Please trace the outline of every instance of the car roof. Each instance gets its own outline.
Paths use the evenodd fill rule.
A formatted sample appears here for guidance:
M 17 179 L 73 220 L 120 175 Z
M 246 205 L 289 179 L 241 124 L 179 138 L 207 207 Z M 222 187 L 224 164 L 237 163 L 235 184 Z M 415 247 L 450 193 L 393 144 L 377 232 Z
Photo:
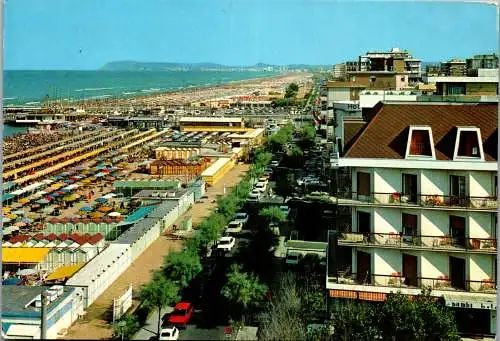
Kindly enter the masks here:
M 229 241 L 233 239 L 233 237 L 225 236 L 224 236 L 220 238 L 220 241 Z
M 175 309 L 181 310 L 188 309 L 190 308 L 191 304 L 192 303 L 184 302 L 180 302 L 176 304 Z

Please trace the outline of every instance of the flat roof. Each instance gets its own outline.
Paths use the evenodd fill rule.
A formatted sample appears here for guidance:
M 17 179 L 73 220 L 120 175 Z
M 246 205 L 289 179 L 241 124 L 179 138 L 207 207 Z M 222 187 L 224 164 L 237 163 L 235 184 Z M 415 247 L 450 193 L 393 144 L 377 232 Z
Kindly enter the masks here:
M 2 318 L 22 317 L 31 318 L 36 317 L 40 318 L 41 314 L 40 308 L 36 308 L 32 306 L 25 307 L 44 291 L 49 289 L 51 286 L 2 286 Z M 72 294 L 75 289 L 73 288 L 64 286 L 63 294 L 49 304 L 48 309 L 48 315 L 65 299 Z
M 44 260 L 45 256 L 50 252 L 51 248 L 40 248 L 34 247 L 18 248 L 2 247 L 2 263 L 26 263 L 30 264 L 39 263 Z
M 457 76 L 431 76 L 424 78 L 427 83 L 498 83 L 499 80 L 498 75 L 494 77 L 479 77 Z
M 103 270 L 109 271 L 108 265 L 110 265 L 119 258 L 125 256 L 131 245 L 118 244 L 112 243 L 102 251 L 99 256 L 91 259 L 85 266 L 66 282 L 66 285 L 84 286 L 88 286 L 101 274 Z
M 229 162 L 231 161 L 231 158 L 229 157 L 221 157 L 210 166 L 202 172 L 201 176 L 212 176 L 218 172 L 221 168 Z
M 136 223 L 126 231 L 120 235 L 117 239 L 110 243 L 112 244 L 120 244 L 131 245 L 139 239 L 153 226 L 159 221 L 159 218 L 149 218 L 149 217 L 141 220 Z
M 237 123 L 241 123 L 244 119 L 240 117 L 191 117 L 183 117 L 180 119 L 180 123 L 187 122 L 220 122 Z
M 56 269 L 50 274 L 45 278 L 45 281 L 55 280 L 69 278 L 78 271 L 84 266 L 84 263 L 80 263 L 82 264 L 66 265 L 62 266 Z
M 133 198 L 156 199 L 166 200 L 170 199 L 171 200 L 173 199 L 178 200 L 188 192 L 188 189 L 180 188 L 172 190 L 143 190 L 134 195 Z M 157 196 L 152 196 L 153 193 L 158 193 L 161 195 Z M 164 197 L 165 194 L 167 194 L 167 197 Z
M 152 211 L 156 208 L 156 205 L 152 205 L 150 206 L 144 206 L 140 207 L 129 215 L 127 217 L 124 221 L 126 223 L 132 223 L 144 218 L 145 217 Z

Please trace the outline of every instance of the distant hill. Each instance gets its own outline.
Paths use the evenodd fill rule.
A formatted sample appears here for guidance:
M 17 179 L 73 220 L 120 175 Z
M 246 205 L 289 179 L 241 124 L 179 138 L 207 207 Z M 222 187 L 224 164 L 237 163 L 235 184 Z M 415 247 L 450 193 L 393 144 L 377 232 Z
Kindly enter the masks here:
M 180 63 L 158 62 L 117 61 L 113 61 L 104 65 L 100 70 L 107 71 L 246 71 L 274 71 L 296 69 L 304 69 L 315 70 L 325 68 L 329 69 L 332 66 L 321 66 L 301 64 L 281 66 L 261 63 L 251 66 L 230 66 L 214 63 Z

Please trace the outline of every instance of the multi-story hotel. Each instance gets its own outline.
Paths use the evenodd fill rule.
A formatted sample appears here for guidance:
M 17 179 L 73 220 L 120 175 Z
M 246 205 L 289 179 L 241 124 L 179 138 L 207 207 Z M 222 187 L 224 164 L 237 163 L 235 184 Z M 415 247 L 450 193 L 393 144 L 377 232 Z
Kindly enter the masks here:
M 418 295 L 424 286 L 432 288 L 432 295 L 444 298 L 446 305 L 453 308 L 459 325 L 471 332 L 484 334 L 495 333 L 496 304 L 497 198 L 497 104 L 430 104 L 424 103 L 402 104 L 388 104 L 378 103 L 365 117 L 366 124 L 345 145 L 344 155 L 338 159 L 338 166 L 350 175 L 344 187 L 340 186 L 337 196 L 338 205 L 351 207 L 351 223 L 337 223 L 336 230 L 330 232 L 328 265 L 326 286 L 330 300 L 347 298 L 371 301 L 384 301 L 388 293 L 398 291 L 408 295 Z

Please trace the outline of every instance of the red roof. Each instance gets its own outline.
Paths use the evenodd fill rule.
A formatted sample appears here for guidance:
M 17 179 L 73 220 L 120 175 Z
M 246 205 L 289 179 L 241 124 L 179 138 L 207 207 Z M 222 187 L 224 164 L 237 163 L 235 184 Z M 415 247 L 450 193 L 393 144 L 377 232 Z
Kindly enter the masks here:
M 497 161 L 497 142 L 498 138 L 497 123 L 497 116 L 498 106 L 494 104 L 467 104 L 463 105 L 451 104 L 382 104 L 377 107 L 373 117 L 346 152 L 344 157 L 353 158 L 370 158 L 405 159 L 407 140 L 410 126 L 414 125 L 429 126 L 432 130 L 434 144 L 437 160 L 452 160 L 454 151 L 456 131 L 457 126 L 473 126 L 480 129 L 486 161 Z
M 51 233 L 45 237 L 46 240 L 53 241 L 57 239 L 58 239 L 57 235 L 53 233 Z
M 77 233 L 72 233 L 69 237 L 70 240 L 75 241 L 80 238 L 80 235 Z
M 63 233 L 59 235 L 59 240 L 64 241 L 68 239 L 68 235 L 65 233 Z
M 38 241 L 44 240 L 45 239 L 45 235 L 42 233 L 37 233 L 39 234 L 35 234 L 33 237 L 33 239 L 37 240 Z
M 98 233 L 89 238 L 87 242 L 93 245 L 97 243 L 101 240 L 103 239 L 103 237 L 101 233 Z

